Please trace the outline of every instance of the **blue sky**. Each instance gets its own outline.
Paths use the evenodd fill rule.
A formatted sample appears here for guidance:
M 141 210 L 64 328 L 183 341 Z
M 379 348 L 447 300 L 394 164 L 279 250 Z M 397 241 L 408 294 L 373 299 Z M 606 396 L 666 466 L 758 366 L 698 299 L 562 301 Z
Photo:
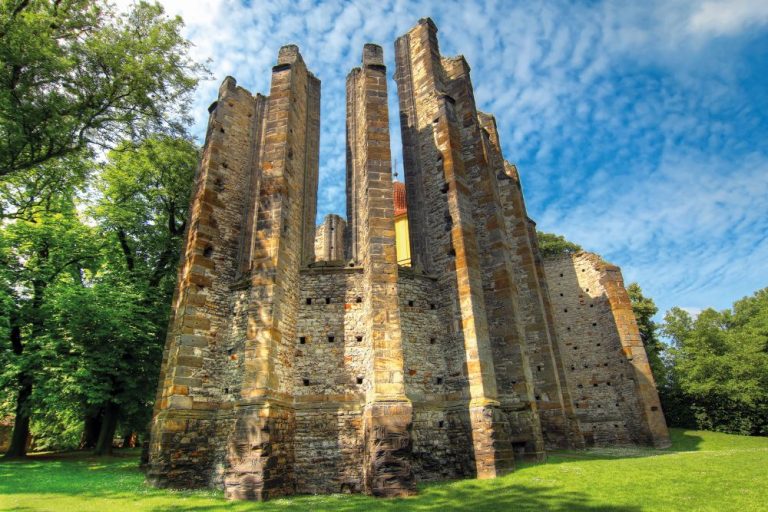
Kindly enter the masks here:
M 359 64 L 363 44 L 370 41 L 384 46 L 390 78 L 394 71 L 394 39 L 427 15 L 435 21 L 443 55 L 463 54 L 470 63 L 478 108 L 497 116 L 505 158 L 517 164 L 522 177 L 529 213 L 541 230 L 559 233 L 621 266 L 626 282 L 637 281 L 663 312 L 676 304 L 695 312 L 705 307 L 726 308 L 735 300 L 768 285 L 768 5 L 767 0 L 602 2 L 419 1 L 380 0 L 360 2 L 169 0 L 164 2 L 169 13 L 182 15 L 198 59 L 209 58 L 215 80 L 203 84 L 196 94 L 196 135 L 203 136 L 207 112 L 221 79 L 230 74 L 252 92 L 268 92 L 271 67 L 281 44 L 297 43 L 308 66 L 322 81 L 322 119 L 319 215 L 344 211 L 344 79 L 350 68 Z M 393 156 L 401 163 L 395 83 L 389 82 Z

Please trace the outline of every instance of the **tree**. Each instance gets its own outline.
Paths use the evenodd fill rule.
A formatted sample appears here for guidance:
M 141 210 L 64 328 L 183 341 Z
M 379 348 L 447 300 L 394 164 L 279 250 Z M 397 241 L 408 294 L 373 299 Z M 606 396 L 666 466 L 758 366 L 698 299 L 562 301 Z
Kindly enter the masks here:
M 644 296 L 641 288 L 638 283 L 631 283 L 627 288 L 628 293 L 636 319 L 645 350 L 648 358 L 651 369 L 657 384 L 660 388 L 665 380 L 665 368 L 662 359 L 662 354 L 664 347 L 658 337 L 658 332 L 659 326 L 654 322 L 653 317 L 657 314 L 658 310 L 653 299 Z
M 158 136 L 148 139 L 131 151 L 121 146 L 110 153 L 97 182 L 101 198 L 94 210 L 94 217 L 100 221 L 100 230 L 113 248 L 108 257 L 113 279 L 118 280 L 126 290 L 132 290 L 134 294 L 131 306 L 113 306 L 123 311 L 134 311 L 130 315 L 118 317 L 126 326 L 142 326 L 126 330 L 115 340 L 103 364 L 112 361 L 113 372 L 102 375 L 110 384 L 111 394 L 104 394 L 101 401 L 92 399 L 89 404 L 99 417 L 100 431 L 96 448 L 98 454 L 109 453 L 118 419 L 135 429 L 142 428 L 147 422 L 165 337 L 182 238 L 185 229 L 187 211 L 199 155 L 197 146 L 188 139 Z M 133 361 L 132 365 L 115 368 L 114 361 Z M 114 304 L 119 304 L 125 296 L 111 297 Z
M 539 231 L 537 235 L 540 252 L 543 257 L 548 257 L 566 254 L 572 254 L 582 250 L 581 246 L 566 239 L 563 236 Z
M 94 147 L 112 147 L 120 140 L 140 140 L 150 133 L 181 131 L 185 122 L 191 93 L 206 70 L 188 57 L 191 44 L 180 35 L 182 20 L 178 17 L 169 19 L 158 4 L 137 3 L 130 12 L 119 14 L 108 3 L 85 0 L 3 0 L 0 4 L 0 177 L 34 169 L 51 161 Z
M 56 195 L 31 215 L 5 222 L 0 233 L 0 256 L 6 264 L 0 275 L 0 307 L 9 311 L 10 322 L 0 323 L 0 327 L 12 342 L 11 350 L 0 353 L 3 365 L 0 387 L 14 392 L 16 423 L 10 456 L 22 456 L 33 425 L 37 443 L 73 446 L 85 419 L 90 445 L 99 454 L 110 453 L 115 432 L 121 424 L 126 433 L 143 429 L 149 419 L 164 340 L 188 204 L 198 158 L 198 148 L 187 140 L 158 135 L 136 146 L 126 143 L 107 155 L 107 160 L 96 172 L 92 190 L 97 199 L 90 209 L 75 206 L 77 191 L 71 190 L 67 200 Z
M 675 307 L 665 315 L 664 333 L 672 340 L 671 359 L 673 376 L 687 400 L 691 414 L 699 428 L 754 435 L 768 435 L 768 289 L 764 289 L 735 303 L 732 310 L 716 311 L 712 309 L 703 310 L 694 320 L 686 311 Z
M 9 336 L 1 354 L 3 368 L 0 374 L 0 388 L 15 395 L 15 421 L 7 457 L 19 457 L 25 455 L 33 408 L 42 401 L 42 395 L 36 392 L 37 384 L 52 380 L 49 370 L 56 367 L 58 359 L 68 352 L 68 348 L 49 336 L 49 317 L 46 310 L 46 302 L 52 289 L 63 281 L 81 282 L 84 267 L 93 263 L 94 247 L 91 229 L 80 222 L 72 200 L 60 198 L 28 220 L 19 220 L 3 225 L 0 234 L 2 259 L 6 270 L 3 275 L 4 301 L 8 314 Z

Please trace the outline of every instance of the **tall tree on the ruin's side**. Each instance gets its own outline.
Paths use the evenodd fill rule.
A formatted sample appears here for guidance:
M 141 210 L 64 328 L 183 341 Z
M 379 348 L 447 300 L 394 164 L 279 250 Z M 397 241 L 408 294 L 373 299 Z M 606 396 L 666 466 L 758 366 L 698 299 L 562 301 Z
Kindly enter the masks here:
M 121 282 L 135 294 L 134 315 L 121 319 L 127 325 L 136 326 L 144 322 L 144 328 L 137 328 L 121 343 L 112 344 L 104 353 L 104 360 L 134 361 L 107 375 L 102 372 L 101 384 L 106 382 L 107 390 L 97 399 L 89 400 L 89 410 L 96 411 L 101 429 L 95 449 L 97 454 L 109 453 L 118 420 L 126 432 L 143 429 L 148 421 L 167 325 L 188 206 L 199 156 L 198 148 L 187 139 L 160 136 L 148 139 L 132 150 L 121 148 L 111 152 L 96 182 L 101 198 L 93 213 L 100 223 L 100 230 L 109 248 L 107 265 L 111 272 L 111 279 Z M 125 297 L 104 295 L 112 304 L 119 304 Z
M 548 257 L 575 253 L 582 250 L 581 246 L 566 239 L 564 236 L 545 232 L 537 231 L 538 244 L 542 257 Z
M 118 13 L 104 1 L 2 0 L 0 4 L 0 219 L 11 222 L 0 225 L 3 230 L 49 225 L 41 220 L 65 213 L 60 207 L 88 177 L 88 156 L 94 149 L 109 148 L 126 139 L 136 144 L 151 134 L 180 132 L 186 123 L 190 94 L 206 69 L 190 60 L 190 43 L 180 35 L 181 19 L 166 17 L 160 5 L 138 2 L 126 13 Z M 68 233 L 58 233 L 54 236 L 12 249 L 39 248 L 31 259 L 18 258 L 12 251 L 2 256 L 8 260 L 0 279 L 0 306 L 8 318 L 0 323 L 0 354 L 14 363 L 2 369 L 3 386 L 15 388 L 4 397 L 12 396 L 16 420 L 10 456 L 23 456 L 33 410 L 29 405 L 35 390 L 35 381 L 46 373 L 36 371 L 25 362 L 43 361 L 45 340 L 61 339 L 55 332 L 39 320 L 47 318 L 34 312 L 45 306 L 59 282 L 46 282 L 45 272 L 33 283 L 18 282 L 27 274 L 27 264 L 43 261 L 66 245 Z M 107 303 L 119 303 L 121 299 L 105 297 Z M 78 217 L 70 207 L 68 219 Z
M 4 340 L 0 352 L 0 388 L 5 396 L 13 397 L 12 412 L 15 418 L 11 441 L 6 457 L 24 457 L 33 412 L 47 402 L 41 383 L 56 381 L 56 371 L 62 358 L 71 351 L 67 340 L 50 336 L 50 322 L 49 299 L 54 290 L 65 283 L 82 286 L 83 269 L 93 264 L 96 240 L 91 229 L 79 221 L 72 199 L 60 198 L 48 204 L 46 209 L 39 211 L 30 219 L 3 224 L 0 230 L 1 256 L 5 269 L 3 273 L 3 305 L 9 317 L 8 341 Z
M 122 139 L 138 140 L 148 133 L 180 131 L 184 123 L 191 92 L 205 70 L 189 58 L 190 43 L 180 35 L 181 18 L 167 18 L 159 5 L 139 2 L 127 13 L 119 14 L 105 1 L 3 0 L 0 4 L 0 177 L 26 171 L 91 147 L 112 147 Z

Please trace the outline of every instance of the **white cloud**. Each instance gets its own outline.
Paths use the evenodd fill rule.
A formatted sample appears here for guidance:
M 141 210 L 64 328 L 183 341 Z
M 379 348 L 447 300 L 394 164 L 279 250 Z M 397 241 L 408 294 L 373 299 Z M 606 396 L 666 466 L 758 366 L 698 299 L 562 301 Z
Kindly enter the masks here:
M 768 23 L 768 2 L 761 0 L 718 0 L 716 1 L 708 1 L 701 4 L 691 17 L 689 21 L 689 29 L 695 33 L 700 33 L 722 35 L 730 35 L 740 32 L 748 27 Z
M 543 229 L 562 233 L 623 267 L 627 281 L 637 280 L 663 310 L 680 303 L 693 308 L 726 307 L 734 300 L 768 284 L 768 221 L 764 220 L 768 195 L 768 155 L 762 143 L 768 122 L 738 81 L 746 65 L 740 35 L 768 23 L 768 1 L 693 1 L 607 2 L 590 4 L 488 1 L 388 0 L 357 2 L 264 0 L 247 5 L 234 0 L 164 0 L 167 12 L 183 16 L 198 59 L 211 58 L 214 81 L 202 84 L 194 100 L 198 134 L 204 134 L 207 110 L 221 80 L 229 73 L 250 91 L 268 93 L 270 70 L 281 44 L 297 43 L 309 68 L 322 80 L 321 174 L 317 213 L 344 212 L 344 169 L 345 77 L 351 67 L 358 65 L 363 43 L 374 42 L 383 45 L 390 77 L 394 71 L 393 42 L 422 17 L 431 15 L 438 26 L 442 54 L 464 53 L 471 67 L 478 108 L 496 114 L 506 158 L 519 164 L 530 213 Z M 393 156 L 402 164 L 395 83 L 389 81 Z

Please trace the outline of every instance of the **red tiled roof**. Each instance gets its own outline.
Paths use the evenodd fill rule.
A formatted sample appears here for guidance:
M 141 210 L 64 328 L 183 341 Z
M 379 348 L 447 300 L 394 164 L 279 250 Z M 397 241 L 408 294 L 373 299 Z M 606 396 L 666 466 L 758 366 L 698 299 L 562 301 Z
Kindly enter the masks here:
M 394 215 L 397 216 L 407 213 L 407 204 L 406 197 L 405 184 L 401 182 L 396 181 L 393 183 L 394 189 Z

